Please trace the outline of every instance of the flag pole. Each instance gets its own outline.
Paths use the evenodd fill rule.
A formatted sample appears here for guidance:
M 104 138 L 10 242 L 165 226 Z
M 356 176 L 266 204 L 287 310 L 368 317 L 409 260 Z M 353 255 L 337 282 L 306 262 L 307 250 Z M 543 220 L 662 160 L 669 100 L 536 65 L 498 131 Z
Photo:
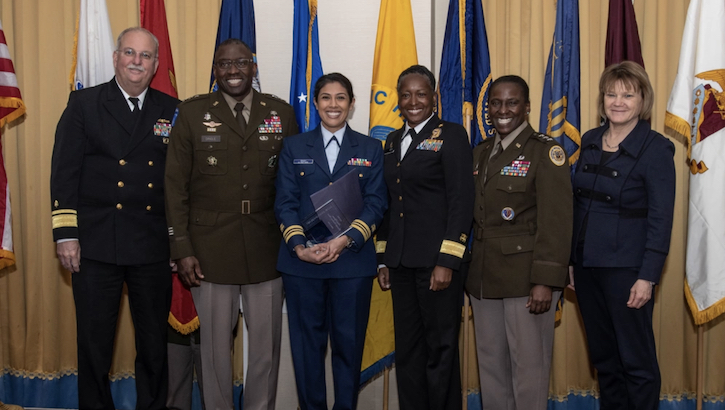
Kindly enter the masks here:
M 469 370 L 468 372 L 470 353 L 469 331 L 470 311 L 470 300 L 468 295 L 464 291 L 463 334 L 463 364 L 462 368 L 463 374 L 461 379 L 462 383 L 462 398 L 463 410 L 467 410 L 467 394 L 469 382 Z M 466 105 L 464 105 L 464 111 L 463 115 L 465 128 L 468 136 L 469 146 L 471 142 L 471 133 L 472 111 L 471 109 L 466 109 Z
M 390 368 L 385 366 L 384 371 L 384 376 L 383 397 L 383 410 L 388 410 L 389 408 L 389 376 Z
M 464 291 L 464 310 L 463 327 L 464 325 L 463 334 L 463 364 L 462 369 L 463 373 L 462 380 L 462 398 L 463 410 L 467 410 L 468 373 L 469 359 L 470 354 L 469 349 L 470 349 L 469 336 L 469 321 L 470 317 L 469 313 L 470 307 L 470 298 Z
M 703 325 L 698 325 L 697 338 L 697 372 L 696 387 L 697 395 L 696 410 L 702 410 L 704 383 L 704 332 Z

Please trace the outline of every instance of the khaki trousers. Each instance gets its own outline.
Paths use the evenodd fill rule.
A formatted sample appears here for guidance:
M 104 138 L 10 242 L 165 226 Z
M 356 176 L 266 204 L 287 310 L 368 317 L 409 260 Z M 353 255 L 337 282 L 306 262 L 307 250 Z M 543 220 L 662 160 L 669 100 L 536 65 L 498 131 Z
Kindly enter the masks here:
M 528 297 L 493 299 L 483 299 L 470 298 L 473 309 L 482 403 L 482 410 L 545 410 L 547 406 L 552 352 L 556 304 L 562 291 L 554 291 L 552 297 L 552 307 L 543 314 L 531 314 L 526 306 Z
M 236 325 L 239 313 L 239 297 L 241 293 L 244 317 L 248 332 L 248 355 L 249 361 L 244 381 L 244 394 L 243 409 L 248 410 L 275 410 L 280 354 L 282 315 L 282 308 L 284 296 L 282 279 L 278 278 L 273 280 L 250 285 L 232 285 L 216 284 L 202 281 L 200 286 L 191 289 L 200 322 L 202 380 L 205 406 L 206 410 L 234 410 L 233 396 L 232 363 L 233 330 Z

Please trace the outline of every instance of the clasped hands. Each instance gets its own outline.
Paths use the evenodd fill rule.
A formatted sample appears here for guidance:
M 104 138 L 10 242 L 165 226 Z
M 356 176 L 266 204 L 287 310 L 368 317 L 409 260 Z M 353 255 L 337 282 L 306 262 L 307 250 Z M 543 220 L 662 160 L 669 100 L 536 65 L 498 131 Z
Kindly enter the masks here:
M 297 245 L 294 250 L 298 258 L 303 261 L 310 263 L 317 264 L 331 263 L 336 261 L 341 253 L 346 247 L 348 242 L 348 238 L 346 235 L 342 235 L 327 242 L 315 245 L 311 247 L 306 247 L 303 245 Z

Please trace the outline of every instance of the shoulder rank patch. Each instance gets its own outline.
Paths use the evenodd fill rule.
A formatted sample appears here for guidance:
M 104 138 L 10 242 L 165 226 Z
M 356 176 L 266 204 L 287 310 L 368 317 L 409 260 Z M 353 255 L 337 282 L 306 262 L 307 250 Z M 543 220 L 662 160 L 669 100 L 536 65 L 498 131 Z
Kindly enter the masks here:
M 287 106 L 287 102 L 283 99 L 273 94 L 265 93 L 262 94 L 267 97 L 268 97 L 283 103 Z M 262 104 L 265 105 L 267 104 Z
M 563 149 L 559 145 L 555 145 L 550 148 L 549 153 L 549 157 L 553 164 L 557 166 L 561 166 L 565 164 L 566 160 L 566 156 Z
M 550 142 L 555 140 L 553 138 L 541 133 L 536 132 L 535 135 L 537 138 L 538 139 L 543 142 Z

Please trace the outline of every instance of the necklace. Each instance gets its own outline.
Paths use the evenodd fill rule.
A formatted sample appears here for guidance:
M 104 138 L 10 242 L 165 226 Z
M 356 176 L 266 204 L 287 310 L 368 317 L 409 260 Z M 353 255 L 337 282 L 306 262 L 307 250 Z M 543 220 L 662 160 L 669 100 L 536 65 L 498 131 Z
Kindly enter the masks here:
M 619 144 L 613 145 L 615 146 L 610 145 L 607 140 L 608 140 L 611 134 L 610 134 L 609 130 L 607 130 L 604 136 L 603 140 L 605 144 L 608 148 L 613 150 L 617 150 L 619 146 Z

